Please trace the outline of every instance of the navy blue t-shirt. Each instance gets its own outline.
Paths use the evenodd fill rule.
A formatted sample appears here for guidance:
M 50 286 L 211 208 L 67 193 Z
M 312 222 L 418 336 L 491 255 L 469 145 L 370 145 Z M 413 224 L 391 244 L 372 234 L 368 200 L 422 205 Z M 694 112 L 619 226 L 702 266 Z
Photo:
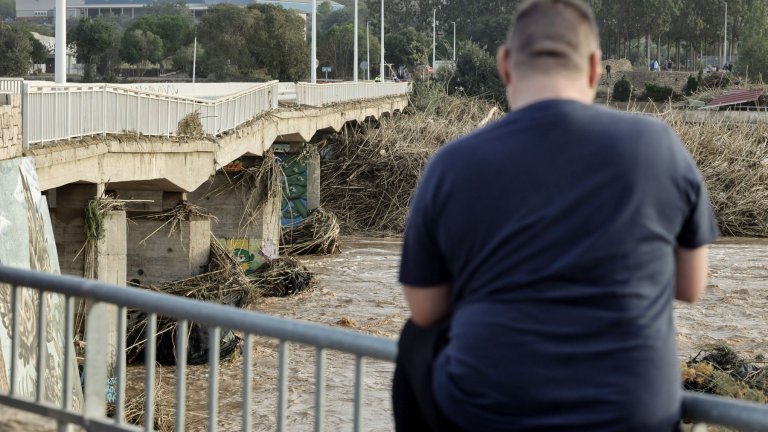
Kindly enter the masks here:
M 487 127 L 442 148 L 430 162 L 415 193 L 405 235 L 400 275 L 401 283 L 422 288 L 452 282 L 453 312 L 448 344 L 435 361 L 433 389 L 439 405 L 450 419 L 466 430 L 487 431 L 526 430 L 630 431 L 673 430 L 680 415 L 681 388 L 672 311 L 675 272 L 674 247 L 695 248 L 714 241 L 719 234 L 708 197 L 694 162 L 670 128 L 660 121 L 566 100 L 549 100 L 524 107 Z

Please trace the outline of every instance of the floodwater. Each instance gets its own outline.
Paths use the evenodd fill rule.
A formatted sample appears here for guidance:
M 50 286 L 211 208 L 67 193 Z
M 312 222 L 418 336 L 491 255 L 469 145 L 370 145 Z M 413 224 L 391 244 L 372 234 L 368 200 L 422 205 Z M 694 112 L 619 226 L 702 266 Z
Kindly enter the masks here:
M 266 298 L 254 305 L 253 309 L 274 315 L 359 330 L 366 333 L 395 338 L 408 313 L 396 279 L 401 244 L 399 239 L 344 238 L 340 255 L 302 259 L 316 275 L 320 285 L 315 290 L 290 298 Z M 763 353 L 768 339 L 768 322 L 763 315 L 768 306 L 768 240 L 752 239 L 725 239 L 711 248 L 711 280 L 704 300 L 696 305 L 676 304 L 680 359 L 688 359 L 703 349 L 719 344 L 729 344 L 745 357 Z M 291 345 L 287 429 L 293 431 L 312 431 L 314 419 L 314 349 Z M 254 351 L 252 413 L 253 429 L 259 431 L 273 430 L 276 407 L 277 361 L 276 342 L 257 338 Z M 352 429 L 352 412 L 354 365 L 352 356 L 327 352 L 327 382 L 326 431 L 347 431 Z M 389 393 L 392 365 L 368 360 L 366 364 L 364 410 L 366 431 L 393 431 Z M 232 431 L 241 429 L 242 358 L 238 357 L 222 364 L 220 379 L 219 430 Z M 208 375 L 206 366 L 189 366 L 188 374 L 187 430 L 206 430 L 206 393 Z M 172 418 L 174 368 L 166 367 L 159 370 L 162 397 L 160 413 Z M 129 379 L 137 384 L 141 378 L 140 368 L 130 368 Z M 129 386 L 137 391 L 141 386 Z

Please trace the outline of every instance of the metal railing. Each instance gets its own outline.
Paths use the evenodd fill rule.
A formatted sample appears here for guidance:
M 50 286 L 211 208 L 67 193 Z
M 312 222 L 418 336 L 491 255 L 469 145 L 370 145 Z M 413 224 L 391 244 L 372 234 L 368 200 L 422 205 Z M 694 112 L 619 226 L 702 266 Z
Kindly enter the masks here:
M 86 381 L 84 412 L 73 411 L 68 405 L 71 398 L 63 397 L 63 403 L 55 406 L 38 399 L 31 400 L 20 397 L 13 383 L 19 352 L 18 340 L 11 342 L 11 388 L 9 394 L 0 394 L 0 404 L 9 406 L 52 418 L 62 425 L 71 424 L 98 431 L 138 431 L 143 429 L 125 423 L 125 362 L 126 308 L 147 312 L 145 375 L 145 431 L 153 430 L 156 330 L 158 316 L 169 317 L 179 320 L 175 343 L 176 362 L 175 431 L 184 431 L 185 423 L 187 329 L 191 322 L 208 328 L 209 367 L 207 402 L 209 432 L 217 429 L 218 411 L 219 335 L 222 328 L 240 331 L 244 333 L 242 407 L 242 431 L 252 431 L 251 417 L 253 345 L 254 334 L 278 339 L 276 430 L 285 431 L 287 410 L 289 342 L 315 347 L 315 431 L 324 431 L 326 350 L 334 350 L 352 354 L 355 358 L 353 413 L 353 430 L 363 431 L 363 396 L 364 358 L 394 362 L 398 347 L 394 340 L 222 306 L 144 290 L 110 285 L 96 281 L 0 266 L 0 282 L 11 286 L 12 334 L 18 334 L 21 309 L 19 304 L 20 290 L 29 289 L 64 295 L 66 302 L 67 337 L 71 340 L 75 298 L 93 301 L 87 320 L 89 339 L 86 345 L 85 367 Z M 689 421 L 704 422 L 753 431 L 768 430 L 768 406 L 689 392 L 684 394 L 683 417 Z M 114 419 L 105 416 L 105 404 L 107 373 L 105 353 L 106 335 L 110 330 L 106 325 L 107 305 L 117 305 L 116 413 Z M 73 354 L 71 342 L 65 348 L 65 364 L 70 364 Z M 64 383 L 73 383 L 70 368 L 64 368 Z M 38 358 L 38 370 L 45 370 L 45 354 Z M 43 354 L 46 346 L 40 342 L 37 349 Z M 38 329 L 43 329 L 42 320 L 38 317 Z M 38 305 L 37 311 L 44 311 L 44 305 Z
M 20 94 L 22 90 L 22 85 L 25 79 L 21 78 L 0 78 L 0 92 L 8 92 L 16 94 Z
M 322 84 L 297 83 L 297 102 L 299 105 L 316 106 L 322 106 L 335 103 L 396 96 L 407 94 L 410 88 L 410 84 L 406 82 L 397 83 L 393 82 L 375 83 L 377 82 L 342 82 L 344 83 Z
M 26 149 L 31 144 L 89 136 L 131 132 L 155 136 L 176 136 L 180 120 L 194 112 L 198 112 L 205 134 L 216 135 L 233 129 L 263 113 L 278 108 L 277 80 L 256 85 L 231 95 L 212 100 L 163 94 L 106 84 L 61 84 L 34 82 L 23 82 L 22 94 L 23 143 Z
M 76 412 L 64 403 L 54 406 L 38 398 L 33 400 L 22 398 L 13 385 L 9 394 L 0 394 L 0 404 L 9 406 L 52 418 L 61 424 L 72 424 L 99 431 L 136 431 L 141 429 L 125 423 L 125 370 L 126 310 L 130 308 L 147 312 L 145 363 L 145 430 L 153 430 L 156 329 L 158 316 L 178 319 L 175 344 L 176 368 L 175 431 L 184 431 L 186 377 L 187 329 L 192 323 L 208 329 L 209 386 L 207 395 L 208 431 L 216 431 L 218 416 L 219 335 L 222 328 L 244 333 L 242 407 L 242 431 L 251 431 L 251 366 L 253 362 L 253 335 L 264 336 L 278 340 L 278 363 L 276 430 L 285 431 L 288 396 L 288 377 L 289 342 L 315 347 L 315 431 L 322 431 L 324 426 L 326 350 L 334 350 L 355 355 L 353 422 L 355 432 L 363 430 L 362 406 L 365 357 L 393 362 L 398 348 L 393 340 L 281 318 L 212 303 L 205 303 L 184 298 L 140 289 L 114 286 L 96 281 L 0 266 L 0 282 L 11 286 L 12 293 L 13 329 L 18 330 L 20 308 L 18 292 L 30 289 L 65 295 L 67 328 L 72 329 L 74 299 L 85 299 L 93 302 L 86 321 L 88 340 L 86 344 L 84 412 Z M 107 372 L 106 359 L 107 332 L 116 330 L 106 327 L 108 305 L 117 305 L 116 411 L 114 420 L 105 416 Z M 11 352 L 11 383 L 13 381 L 20 346 L 14 337 Z M 65 365 L 72 362 L 72 344 L 68 343 L 65 349 Z M 64 383 L 71 383 L 73 379 L 69 368 L 65 368 Z M 45 355 L 41 355 L 42 363 L 38 362 L 38 370 L 45 370 Z M 44 354 L 45 344 L 39 344 L 38 351 Z M 38 328 L 45 328 L 40 323 L 46 321 L 38 318 Z

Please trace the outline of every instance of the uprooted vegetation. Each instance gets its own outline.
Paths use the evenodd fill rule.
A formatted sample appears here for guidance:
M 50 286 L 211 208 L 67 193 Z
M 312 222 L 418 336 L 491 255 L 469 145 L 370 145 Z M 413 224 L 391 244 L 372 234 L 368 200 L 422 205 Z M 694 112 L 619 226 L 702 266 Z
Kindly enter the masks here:
M 378 128 L 362 126 L 356 129 L 349 128 L 321 143 L 321 151 L 325 156 L 322 165 L 323 206 L 338 215 L 343 232 L 372 235 L 399 235 L 403 233 L 411 196 L 427 160 L 445 143 L 472 130 L 501 115 L 497 107 L 487 102 L 463 96 L 450 96 L 433 91 L 414 95 L 413 108 L 406 114 L 382 120 Z M 671 111 L 656 114 L 668 122 L 680 136 L 698 164 L 707 185 L 720 227 L 724 235 L 768 237 L 768 125 L 760 124 L 708 122 L 702 123 L 686 123 Z
M 323 207 L 337 215 L 345 233 L 395 235 L 403 232 L 412 193 L 428 159 L 442 145 L 475 129 L 479 126 L 501 116 L 500 107 L 479 99 L 462 96 L 449 96 L 441 92 L 424 89 L 429 95 L 415 94 L 413 102 L 414 109 L 407 114 L 383 119 L 378 128 L 364 126 L 356 129 L 349 128 L 338 134 L 332 136 L 320 144 L 321 154 L 325 155 L 322 165 L 321 184 Z
M 768 403 L 768 368 L 764 367 L 765 359 L 760 356 L 754 359 L 748 360 L 741 357 L 728 346 L 718 346 L 705 353 L 701 353 L 682 365 L 682 379 L 684 387 L 687 390 L 752 401 L 762 403 Z

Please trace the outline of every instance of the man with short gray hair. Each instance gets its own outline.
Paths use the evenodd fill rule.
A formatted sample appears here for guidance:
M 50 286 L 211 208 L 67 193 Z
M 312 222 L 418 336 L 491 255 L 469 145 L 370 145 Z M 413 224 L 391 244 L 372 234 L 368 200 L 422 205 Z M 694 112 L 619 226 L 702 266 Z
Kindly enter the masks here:
M 404 240 L 400 279 L 412 315 L 401 336 L 392 394 L 397 430 L 538 431 L 673 431 L 679 427 L 681 390 L 672 308 L 673 300 L 698 301 L 706 286 L 708 245 L 719 235 L 705 187 L 696 166 L 673 131 L 659 120 L 621 113 L 592 104 L 602 70 L 598 32 L 592 11 L 579 0 L 529 0 L 520 7 L 506 44 L 498 51 L 498 66 L 511 111 L 501 120 L 443 147 L 428 164 L 413 199 Z

